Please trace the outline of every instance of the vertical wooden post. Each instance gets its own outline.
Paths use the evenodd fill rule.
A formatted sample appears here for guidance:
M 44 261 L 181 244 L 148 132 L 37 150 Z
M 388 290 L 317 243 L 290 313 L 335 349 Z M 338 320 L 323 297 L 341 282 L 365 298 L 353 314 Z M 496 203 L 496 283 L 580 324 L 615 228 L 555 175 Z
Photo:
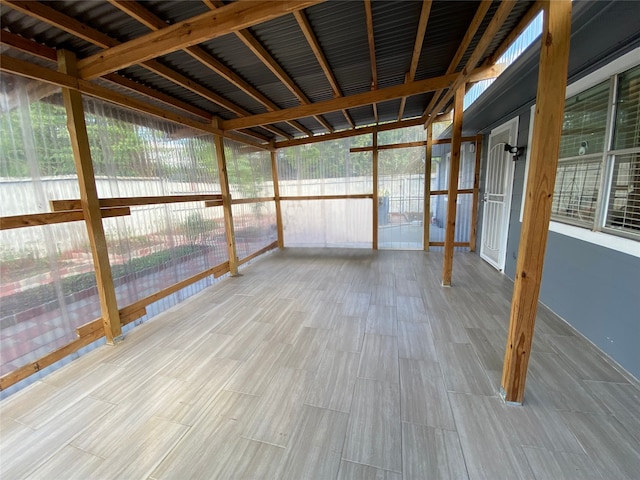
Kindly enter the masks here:
M 283 228 L 281 206 L 280 194 L 279 189 L 279 181 L 277 167 L 277 151 L 273 150 L 271 152 L 271 162 L 273 183 L 275 203 L 276 214 L 277 230 L 277 238 L 278 246 L 280 249 L 284 248 L 284 243 Z
M 431 178 L 432 158 L 433 136 L 433 128 L 431 123 L 428 124 L 426 131 L 425 162 L 424 196 L 424 205 L 423 209 L 424 213 L 423 218 L 423 247 L 424 251 L 429 251 L 431 214 L 430 216 L 430 192 Z
M 372 155 L 372 177 L 373 185 L 372 183 L 373 191 L 373 215 L 372 224 L 373 228 L 372 237 L 372 246 L 373 250 L 378 250 L 378 220 L 379 210 L 378 173 L 378 133 L 375 128 L 372 137 L 373 146 Z
M 571 0 L 554 0 L 544 2 L 544 26 L 542 36 L 536 106 L 534 118 L 530 160 L 521 234 L 510 317 L 510 322 L 501 383 L 501 393 L 507 402 L 522 403 L 531 348 L 551 212 L 563 119 L 566 89 L 571 26 Z
M 478 207 L 479 195 L 480 171 L 482 139 L 482 135 L 477 135 L 475 145 L 475 157 L 474 176 L 472 208 L 471 228 L 470 235 L 470 252 L 476 252 L 477 228 Z
M 463 84 L 455 91 L 454 102 L 454 113 L 452 131 L 451 154 L 449 173 L 448 198 L 445 237 L 444 256 L 442 276 L 442 286 L 451 286 L 456 218 L 458 187 L 458 180 L 460 163 L 462 130 L 463 107 L 463 103 L 465 92 L 465 84 Z
M 63 99 L 67 116 L 67 125 L 70 137 L 78 179 L 82 208 L 91 248 L 95 271 L 97 288 L 101 309 L 102 320 L 107 343 L 113 345 L 122 339 L 121 324 L 112 274 L 108 254 L 107 245 L 100 208 L 84 114 L 81 92 L 62 87 Z M 77 77 L 76 57 L 70 51 L 58 50 L 58 67 L 61 72 Z
M 220 135 L 214 135 L 214 140 L 218 166 L 219 178 L 223 203 L 226 236 L 227 240 L 229 261 L 230 274 L 234 276 L 238 275 L 238 261 L 231 200 L 231 195 L 229 187 L 224 148 L 224 138 Z M 214 126 L 219 127 L 220 119 L 214 118 Z

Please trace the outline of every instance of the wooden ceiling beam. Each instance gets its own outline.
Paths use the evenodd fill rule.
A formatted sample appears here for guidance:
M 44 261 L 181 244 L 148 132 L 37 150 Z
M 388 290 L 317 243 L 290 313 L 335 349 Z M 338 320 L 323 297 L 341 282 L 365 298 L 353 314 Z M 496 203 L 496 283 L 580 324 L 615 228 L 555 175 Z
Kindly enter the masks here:
M 210 11 L 110 48 L 105 51 L 88 57 L 78 62 L 79 74 L 82 79 L 92 79 L 157 57 L 169 53 L 246 28 L 253 25 L 267 21 L 306 7 L 319 3 L 324 0 L 282 0 L 275 2 L 265 0 L 247 2 L 235 2 L 214 11 Z
M 372 76 L 371 85 L 371 90 L 377 90 L 378 83 L 375 45 L 375 41 L 372 15 L 371 0 L 364 0 L 365 14 L 365 19 L 367 28 L 367 32 L 371 70 Z M 375 124 L 379 123 L 379 118 L 377 108 L 377 106 L 374 102 L 372 106 L 373 110 Z
M 0 43 L 22 52 L 27 53 L 41 59 L 53 62 L 57 62 L 57 54 L 55 49 L 40 44 L 5 30 L 0 30 Z
M 482 22 L 491 5 L 492 0 L 482 0 L 460 44 L 446 72 L 447 74 L 455 72 L 464 54 L 468 48 L 471 42 Z M 442 89 L 435 92 L 430 102 L 425 109 L 423 115 L 427 115 L 431 113 L 442 93 Z M 437 115 L 438 111 L 433 113 Z
M 457 73 L 441 76 L 394 86 L 344 97 L 327 100 L 308 105 L 302 105 L 274 112 L 270 112 L 228 120 L 222 123 L 225 130 L 232 130 L 293 119 L 308 117 L 314 115 L 347 109 L 395 99 L 405 96 L 410 96 L 434 90 L 447 88 L 460 77 Z M 472 81 L 479 81 L 480 79 L 491 78 L 495 76 L 495 71 L 493 67 L 473 70 L 468 78 Z
M 231 132 L 225 132 L 215 127 L 209 122 L 204 122 L 192 119 L 149 103 L 109 89 L 92 82 L 84 80 L 22 60 L 0 54 L 0 70 L 9 73 L 36 80 L 61 87 L 77 90 L 87 95 L 113 103 L 117 105 L 167 120 L 205 132 L 219 135 L 269 151 L 273 147 L 245 139 Z
M 199 46 L 191 46 L 182 50 L 251 97 L 263 105 L 271 111 L 280 109 L 276 105 L 233 71 Z M 107 0 L 113 5 L 131 17 L 137 20 L 152 30 L 156 31 L 167 26 L 167 23 L 136 1 L 126 0 Z M 292 126 L 301 132 L 307 134 L 313 134 L 309 130 L 295 122 L 291 122 Z M 278 129 L 279 135 L 285 138 L 291 138 L 291 136 Z
M 325 55 L 309 22 L 307 17 L 303 11 L 295 11 L 294 15 L 306 39 L 326 77 L 333 91 L 334 97 L 342 97 L 343 94 L 336 78 L 332 70 L 329 65 Z M 352 128 L 355 128 L 355 123 L 346 109 L 345 108 L 342 112 L 345 118 Z
M 423 0 L 423 2 L 418 24 L 409 71 L 405 77 L 405 83 L 414 81 L 421 53 L 432 4 L 432 0 Z M 406 101 L 406 97 L 402 97 L 398 115 L 398 122 L 403 118 Z
M 492 18 L 462 71 L 458 75 L 458 77 L 445 95 L 436 105 L 432 113 L 436 113 L 448 103 L 458 88 L 468 81 L 472 81 L 469 74 L 472 69 L 474 69 L 484 54 L 490 43 L 504 23 L 515 5 L 515 2 L 505 0 L 501 2 L 498 8 Z M 431 123 L 428 119 L 427 123 Z
M 210 122 L 213 116 L 209 112 L 187 103 L 183 102 L 163 93 L 127 78 L 116 74 L 108 74 L 102 78 L 133 92 L 161 102 L 165 104 L 183 111 L 197 116 Z M 57 63 L 57 54 L 55 49 L 40 44 L 4 30 L 0 30 L 0 43 L 29 54 L 41 59 Z
M 118 46 L 120 42 L 57 11 L 47 5 L 32 1 L 2 0 L 2 3 L 26 15 L 31 16 L 95 45 L 104 48 Z M 156 74 L 216 104 L 237 115 L 245 115 L 250 113 L 207 88 L 193 81 L 155 60 L 149 60 L 141 65 Z M 145 18 L 145 23 L 152 21 L 151 17 L 143 12 L 142 8 L 134 8 L 136 18 Z M 289 134 L 275 127 L 264 127 L 278 135 L 287 139 L 292 138 Z M 140 93 L 147 96 L 148 90 Z M 110 76 L 111 81 L 116 77 Z M 132 86 L 129 81 L 128 88 Z
M 121 44 L 117 40 L 110 37 L 97 30 L 87 26 L 76 20 L 61 13 L 49 6 L 35 1 L 2 0 L 2 3 L 17 11 L 42 21 L 95 45 L 104 48 L 114 47 Z M 247 115 L 247 111 L 227 100 L 217 94 L 154 60 L 150 60 L 142 65 L 147 69 L 175 83 L 238 115 Z
M 296 97 L 302 105 L 309 105 L 311 102 L 293 80 L 276 61 L 258 40 L 247 30 L 243 30 L 235 33 L 238 37 L 254 54 Z M 325 120 L 318 116 L 314 116 L 315 120 L 331 133 L 334 128 Z
M 301 104 L 311 104 L 310 100 L 272 56 L 255 37 L 252 33 L 245 29 L 235 32 L 236 35 L 252 52 L 296 97 Z M 224 6 L 223 2 L 219 0 L 203 0 L 206 5 L 212 10 L 220 8 Z M 334 131 L 333 127 L 324 119 L 318 116 L 313 118 L 321 125 L 330 132 Z M 309 136 L 313 135 L 313 132 L 308 131 Z
M 299 138 L 275 143 L 276 149 L 334 140 L 372 133 L 375 131 L 379 132 L 415 126 L 423 123 L 423 120 L 419 117 L 413 119 L 381 124 L 377 126 L 367 126 L 344 130 L 329 134 L 317 135 L 311 138 Z

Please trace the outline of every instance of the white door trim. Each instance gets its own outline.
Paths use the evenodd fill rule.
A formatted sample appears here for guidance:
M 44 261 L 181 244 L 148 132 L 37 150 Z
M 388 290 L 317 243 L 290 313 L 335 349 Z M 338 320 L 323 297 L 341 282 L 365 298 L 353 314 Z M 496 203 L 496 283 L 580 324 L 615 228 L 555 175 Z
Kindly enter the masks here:
M 505 157 L 509 157 L 506 163 L 504 199 L 502 221 L 497 225 L 499 238 L 499 249 L 497 262 L 483 253 L 483 243 L 481 243 L 480 251 L 480 256 L 486 261 L 497 269 L 503 272 L 506 262 L 507 244 L 511 209 L 513 186 L 513 182 L 515 167 L 511 154 L 504 152 Z M 487 161 L 485 167 L 489 176 L 488 165 L 490 158 L 492 143 L 492 138 L 505 132 L 509 132 L 509 144 L 513 146 L 517 146 L 517 137 L 518 133 L 519 117 L 516 117 L 492 130 L 489 137 Z M 483 218 L 481 242 L 482 242 L 488 232 L 489 224 L 486 214 L 486 209 L 483 205 Z M 485 193 L 488 180 L 485 175 Z

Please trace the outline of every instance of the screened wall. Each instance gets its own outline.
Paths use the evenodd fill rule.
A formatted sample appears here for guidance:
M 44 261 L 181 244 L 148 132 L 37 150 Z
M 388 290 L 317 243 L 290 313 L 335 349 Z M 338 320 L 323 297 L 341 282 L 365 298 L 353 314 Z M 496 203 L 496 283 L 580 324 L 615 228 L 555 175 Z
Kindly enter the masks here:
M 196 132 L 174 124 L 157 120 L 100 100 L 84 97 L 85 114 L 99 198 L 160 196 L 216 193 L 220 192 L 217 163 L 213 139 L 210 135 L 197 136 Z M 131 208 L 131 215 L 112 219 L 105 227 L 110 260 L 119 306 L 123 307 L 205 270 L 228 260 L 222 206 L 205 208 L 203 201 L 137 206 Z M 151 315 L 172 305 L 178 300 L 195 293 L 213 281 L 209 280 L 203 284 L 189 286 L 177 297 L 167 297 L 147 310 Z
M 75 328 L 87 321 L 100 316 L 100 307 L 95 288 L 95 277 L 86 228 L 83 221 L 72 222 L 0 231 L 0 277 L 2 281 L 0 292 L 0 376 L 13 371 L 68 343 L 76 338 Z M 62 101 L 61 90 L 45 84 L 5 74 L 0 74 L 0 191 L 2 199 L 0 203 L 0 215 L 4 217 L 48 212 L 50 199 L 80 197 L 69 135 L 66 128 L 66 116 Z M 105 225 L 112 224 L 114 219 L 106 219 Z
M 240 259 L 244 259 L 277 241 L 277 223 L 275 207 L 273 177 L 270 152 L 236 142 L 225 138 L 225 154 L 230 192 L 234 203 L 233 208 L 233 215 L 237 254 Z
M 277 161 L 285 246 L 307 246 L 372 248 L 372 196 L 373 192 L 372 177 L 372 152 L 350 152 L 351 147 L 366 147 L 372 145 L 371 134 L 349 138 L 281 149 L 277 153 Z M 347 198 L 354 195 L 364 198 Z M 319 198 L 327 196 L 335 197 L 330 199 Z
M 70 355 L 105 341 L 92 248 L 80 200 L 80 189 L 61 90 L 39 82 L 2 74 L 0 88 L 0 181 L 2 228 L 0 232 L 1 275 L 0 302 L 0 379 L 6 383 L 9 374 L 21 369 L 21 379 Z M 100 207 L 117 308 L 125 331 L 203 289 L 231 269 L 216 141 L 213 136 L 84 95 L 84 114 L 98 199 L 127 208 Z M 281 149 L 274 153 L 225 138 L 223 143 L 237 257 L 240 265 L 277 246 L 279 231 L 274 181 L 277 177 L 284 246 L 373 248 L 374 200 L 377 204 L 378 248 L 422 249 L 425 221 L 431 228 L 431 243 L 443 240 L 447 197 L 437 192 L 431 196 L 430 210 L 425 212 L 425 177 L 429 173 L 431 190 L 446 189 L 449 164 L 449 146 L 434 146 L 431 172 L 426 172 L 425 145 L 397 148 L 394 144 L 425 141 L 422 127 L 378 133 L 377 200 L 374 195 L 373 138 L 372 134 Z M 468 242 L 472 194 L 460 194 L 455 242 Z M 468 144 L 464 148 L 459 188 L 473 188 L 473 154 Z M 2 396 L 12 392 L 3 385 Z
M 55 354 L 61 348 L 76 345 L 69 353 L 104 341 L 101 328 L 87 330 L 87 326 L 102 315 L 97 289 L 93 259 L 86 226 L 81 212 L 77 220 L 51 224 L 34 216 L 52 214 L 55 207 L 51 201 L 80 199 L 80 192 L 61 90 L 39 82 L 3 74 L 0 78 L 0 183 L 2 227 L 0 234 L 1 275 L 0 302 L 0 375 L 4 375 Z M 144 315 L 135 315 L 135 321 L 124 327 L 124 331 L 201 290 L 214 281 L 211 274 L 194 281 L 188 280 L 229 260 L 222 206 L 205 207 L 204 201 L 133 205 L 128 215 L 102 218 L 118 307 L 124 313 L 130 304 L 143 301 L 145 305 Z M 127 197 L 161 197 L 221 194 L 213 137 L 85 96 L 84 101 L 85 117 L 98 196 L 103 199 Z M 189 285 L 161 295 L 157 302 L 144 299 L 186 281 Z M 25 228 L 6 227 L 16 217 L 24 218 Z M 2 396 L 12 392 L 3 388 Z M 28 226 L 43 221 L 43 225 Z
M 448 198 L 447 192 L 449 179 L 451 144 L 439 144 L 432 147 L 432 161 L 430 189 L 432 193 L 430 197 L 430 242 L 437 247 L 443 242 L 445 237 L 446 217 Z M 473 213 L 474 197 L 473 192 L 474 184 L 476 151 L 474 142 L 463 142 L 461 146 L 461 154 L 458 181 L 459 192 L 457 198 L 455 235 L 454 242 L 459 243 L 469 243 L 473 224 Z

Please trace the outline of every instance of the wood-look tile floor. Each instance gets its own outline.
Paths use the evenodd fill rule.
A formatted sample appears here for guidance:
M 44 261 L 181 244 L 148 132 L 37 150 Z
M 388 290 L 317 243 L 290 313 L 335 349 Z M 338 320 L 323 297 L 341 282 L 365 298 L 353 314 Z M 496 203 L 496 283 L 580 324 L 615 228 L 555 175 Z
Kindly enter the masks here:
M 0 477 L 4 480 L 27 478 L 40 479 L 425 479 L 640 479 L 640 393 L 637 382 L 618 371 L 596 349 L 545 308 L 540 306 L 524 407 L 508 406 L 497 396 L 513 284 L 473 254 L 456 254 L 452 288 L 440 287 L 441 255 L 437 253 L 326 249 L 289 249 L 263 257 L 245 268 L 240 277 L 226 279 L 132 331 L 120 345 L 100 347 L 0 403 Z

